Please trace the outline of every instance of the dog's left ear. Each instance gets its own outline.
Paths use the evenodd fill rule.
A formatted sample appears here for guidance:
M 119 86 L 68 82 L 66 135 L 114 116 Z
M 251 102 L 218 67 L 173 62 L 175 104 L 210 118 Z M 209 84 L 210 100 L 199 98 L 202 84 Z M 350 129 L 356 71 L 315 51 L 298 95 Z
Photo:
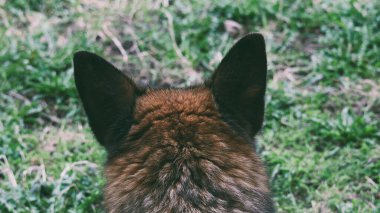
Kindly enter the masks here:
M 222 114 L 226 114 L 236 120 L 239 125 L 245 128 L 252 134 L 256 134 L 262 126 L 264 114 L 264 103 L 266 86 L 267 64 L 265 45 L 263 35 L 254 33 L 247 35 L 238 41 L 230 50 L 221 62 L 211 79 L 210 86 L 219 108 Z
M 133 122 L 133 113 L 136 99 L 141 93 L 140 89 L 136 86 L 134 82 L 111 64 L 99 56 L 89 52 L 81 51 L 74 54 L 74 73 L 76 86 L 81 99 L 92 130 L 96 138 L 109 152 L 119 148 L 118 146 L 121 138 L 126 135 Z

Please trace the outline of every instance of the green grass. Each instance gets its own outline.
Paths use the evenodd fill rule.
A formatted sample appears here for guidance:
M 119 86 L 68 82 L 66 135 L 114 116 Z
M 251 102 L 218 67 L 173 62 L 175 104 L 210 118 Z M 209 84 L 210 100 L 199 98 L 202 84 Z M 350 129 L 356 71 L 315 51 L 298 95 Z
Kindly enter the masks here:
M 266 38 L 269 68 L 266 121 L 258 147 L 268 167 L 274 198 L 279 212 L 379 212 L 380 205 L 380 3 L 376 0 L 325 0 L 253 1 L 245 0 L 143 1 L 135 0 L 106 3 L 102 1 L 52 0 L 7 0 L 0 3 L 0 212 L 101 212 L 101 191 L 104 180 L 102 173 L 105 153 L 92 137 L 78 99 L 73 80 L 72 55 L 77 50 L 89 50 L 105 56 L 141 84 L 185 86 L 197 83 L 210 76 L 220 60 L 238 36 L 245 32 L 256 31 L 262 32 Z M 225 30 L 232 25 L 227 20 L 236 21 L 242 30 Z

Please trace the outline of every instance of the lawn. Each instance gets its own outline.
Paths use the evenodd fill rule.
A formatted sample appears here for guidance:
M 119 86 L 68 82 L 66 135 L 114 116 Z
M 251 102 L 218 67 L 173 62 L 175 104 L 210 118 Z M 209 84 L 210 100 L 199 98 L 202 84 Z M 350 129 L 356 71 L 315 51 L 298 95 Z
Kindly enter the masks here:
M 258 149 L 266 163 L 271 180 L 271 185 L 278 212 L 380 212 L 380 1 L 376 0 L 206 0 L 156 0 L 123 0 L 108 2 L 100 0 L 0 0 L 0 212 L 102 212 L 102 187 L 105 182 L 102 174 L 105 152 L 95 141 L 88 126 L 74 86 L 72 59 L 73 53 L 79 50 L 93 51 L 110 60 L 141 85 L 164 86 L 184 86 L 196 84 L 209 77 L 221 59 L 238 37 L 247 32 L 261 32 L 266 39 L 269 69 L 266 114 L 266 119 L 262 133 L 258 138 Z

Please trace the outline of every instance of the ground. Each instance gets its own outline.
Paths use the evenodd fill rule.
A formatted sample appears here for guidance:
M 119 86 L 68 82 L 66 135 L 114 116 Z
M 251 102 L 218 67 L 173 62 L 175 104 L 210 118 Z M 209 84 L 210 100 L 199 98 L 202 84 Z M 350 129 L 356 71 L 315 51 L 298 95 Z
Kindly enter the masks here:
M 185 86 L 198 83 L 210 76 L 222 57 L 239 36 L 247 32 L 261 32 L 266 38 L 269 68 L 266 119 L 262 133 L 258 139 L 258 149 L 267 165 L 274 198 L 279 212 L 378 212 L 380 208 L 380 49 L 380 2 L 376 0 L 291 0 L 287 1 L 213 0 L 160 0 L 156 1 L 122 0 L 109 3 L 99 0 L 0 0 L 0 206 L 0 212 L 102 212 L 102 186 L 104 182 L 102 168 L 105 158 L 105 152 L 95 141 L 89 129 L 74 86 L 72 60 L 73 52 L 80 50 L 93 51 L 107 58 L 142 85 L 163 86 Z

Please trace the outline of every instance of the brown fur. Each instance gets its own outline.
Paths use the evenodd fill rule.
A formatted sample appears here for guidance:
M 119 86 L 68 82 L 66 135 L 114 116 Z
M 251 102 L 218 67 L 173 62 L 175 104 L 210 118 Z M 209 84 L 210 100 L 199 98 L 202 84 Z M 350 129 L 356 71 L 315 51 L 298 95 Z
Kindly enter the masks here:
M 99 77 L 93 73 L 91 84 L 81 83 L 84 75 L 76 74 L 77 86 L 92 128 L 99 142 L 107 148 L 109 155 L 105 170 L 107 182 L 104 192 L 106 212 L 274 212 L 268 184 L 268 179 L 263 164 L 254 149 L 252 139 L 261 126 L 263 109 L 263 95 L 265 91 L 265 83 L 260 83 L 256 74 L 253 87 L 251 83 L 241 91 L 234 92 L 234 97 L 226 97 L 217 93 L 228 93 L 218 87 L 216 82 L 225 83 L 216 75 L 210 84 L 184 89 L 143 90 L 138 88 L 127 78 L 119 80 L 118 74 L 109 78 Z M 103 94 L 105 98 L 93 97 L 87 94 L 91 89 L 101 97 L 102 92 L 97 93 L 93 83 L 100 85 L 112 84 L 114 88 Z M 94 67 L 102 67 L 104 61 L 82 52 L 82 58 L 91 58 L 90 63 L 95 63 Z M 75 68 L 85 68 L 87 66 L 74 61 Z M 217 72 L 223 73 L 223 61 Z M 245 105 L 251 109 L 244 113 Z M 233 108 L 231 102 L 240 104 Z M 243 72 L 239 78 L 247 78 Z M 247 120 L 246 117 L 250 117 L 256 121 Z M 226 63 L 230 63 L 227 55 Z M 129 92 L 118 93 L 125 90 Z

